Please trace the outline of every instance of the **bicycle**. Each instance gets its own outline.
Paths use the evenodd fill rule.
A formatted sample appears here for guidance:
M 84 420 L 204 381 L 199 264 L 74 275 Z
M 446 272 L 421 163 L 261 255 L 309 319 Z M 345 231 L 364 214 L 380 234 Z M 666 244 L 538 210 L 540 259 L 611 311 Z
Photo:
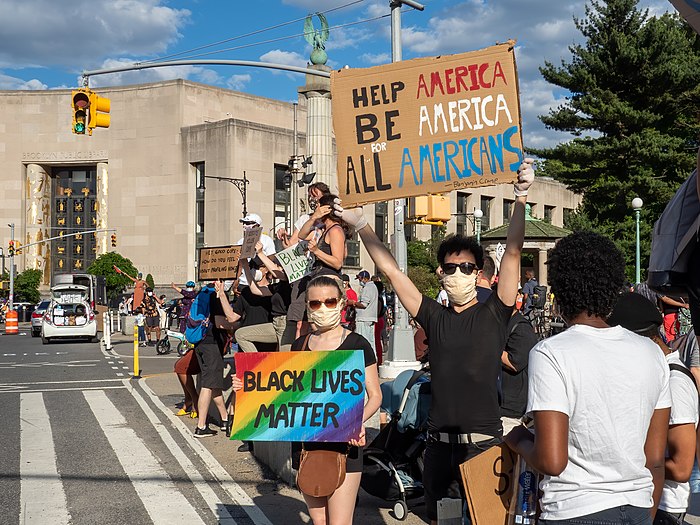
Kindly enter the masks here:
M 166 328 L 162 337 L 156 344 L 156 350 L 157 354 L 162 355 L 172 352 L 170 340 L 171 337 L 178 341 L 176 350 L 177 350 L 178 355 L 182 356 L 186 354 L 190 347 L 185 339 L 185 335 L 178 331 L 174 331 Z

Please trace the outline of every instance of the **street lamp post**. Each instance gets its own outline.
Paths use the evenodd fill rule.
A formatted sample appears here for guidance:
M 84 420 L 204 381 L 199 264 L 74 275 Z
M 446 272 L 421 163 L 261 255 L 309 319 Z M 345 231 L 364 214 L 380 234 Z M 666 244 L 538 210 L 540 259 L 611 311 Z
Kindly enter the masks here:
M 635 278 L 635 284 L 640 285 L 640 214 L 643 204 L 642 198 L 637 197 L 632 200 L 631 204 L 635 213 L 636 231 L 636 255 Z
M 13 310 L 14 292 L 14 253 L 10 253 L 10 285 L 8 301 L 8 306 L 9 310 Z M 13 223 L 8 224 L 11 230 L 11 241 L 14 246 L 15 234 L 15 224 Z
M 229 182 L 237 188 L 241 194 L 242 198 L 242 213 L 244 217 L 247 215 L 247 186 L 249 182 L 246 176 L 246 172 L 244 170 L 243 174 L 243 178 L 234 178 L 214 176 L 209 176 L 205 175 L 204 178 L 217 179 L 215 180 Z M 201 191 L 205 189 L 202 183 Z
M 475 235 L 477 243 L 480 245 L 481 229 L 481 223 L 483 216 L 483 212 L 481 209 L 475 208 L 473 214 L 475 226 Z

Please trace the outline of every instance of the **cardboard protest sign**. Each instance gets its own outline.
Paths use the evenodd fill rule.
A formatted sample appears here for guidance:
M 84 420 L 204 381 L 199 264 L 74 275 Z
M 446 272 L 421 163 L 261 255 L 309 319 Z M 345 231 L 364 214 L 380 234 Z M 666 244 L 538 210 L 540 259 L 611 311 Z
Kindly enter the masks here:
M 700 34 L 700 0 L 669 0 L 671 2 L 681 15 L 696 32 Z
M 219 279 L 235 279 L 237 276 L 237 270 L 241 247 L 239 246 L 222 246 L 218 247 L 199 248 L 198 280 L 203 281 L 209 281 Z
M 458 189 L 492 185 L 514 181 L 523 153 L 517 74 L 514 57 L 514 41 L 478 51 L 456 55 L 417 59 L 364 69 L 342 69 L 331 73 L 333 121 L 338 153 L 337 167 L 339 195 L 345 207 L 395 198 L 448 192 Z
M 509 503 L 514 491 L 515 481 L 513 480 L 514 466 L 518 456 L 504 443 L 491 448 L 475 457 L 460 465 L 460 469 L 468 503 L 471 518 L 473 525 L 503 525 L 507 523 Z
M 277 260 L 283 268 L 287 276 L 290 283 L 300 279 L 311 273 L 314 259 L 308 256 L 307 248 L 308 244 L 305 240 L 300 242 L 276 254 Z
M 255 257 L 256 253 L 255 247 L 257 243 L 260 239 L 262 232 L 262 227 L 258 226 L 244 231 L 244 235 L 243 242 L 241 246 L 241 252 L 240 257 L 245 258 L 250 258 Z
M 258 441 L 298 441 L 345 442 L 358 437 L 361 429 L 364 403 L 364 357 L 361 351 L 335 351 L 236 353 L 235 360 L 237 375 L 243 382 L 244 388 L 237 392 L 231 439 Z

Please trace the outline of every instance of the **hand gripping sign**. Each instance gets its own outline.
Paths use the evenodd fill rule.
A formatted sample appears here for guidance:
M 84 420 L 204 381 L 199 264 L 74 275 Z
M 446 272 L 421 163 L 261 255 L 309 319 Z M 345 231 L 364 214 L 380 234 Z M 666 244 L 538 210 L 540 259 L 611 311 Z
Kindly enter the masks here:
M 243 388 L 237 392 L 231 439 L 258 441 L 298 441 L 347 442 L 351 439 L 357 439 L 361 430 L 364 405 L 364 359 L 362 351 L 329 351 L 237 353 L 235 357 L 237 376 L 243 381 Z
M 456 55 L 417 59 L 364 69 L 342 69 L 331 73 L 333 121 L 338 153 L 337 167 L 339 195 L 346 207 L 368 203 L 514 181 L 523 156 L 518 84 L 514 55 L 514 41 L 477 51 Z

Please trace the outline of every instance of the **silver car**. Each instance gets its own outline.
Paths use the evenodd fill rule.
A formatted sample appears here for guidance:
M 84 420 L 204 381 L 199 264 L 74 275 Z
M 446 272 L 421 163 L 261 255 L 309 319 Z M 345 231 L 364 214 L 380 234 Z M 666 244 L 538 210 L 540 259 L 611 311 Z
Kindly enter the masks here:
M 31 333 L 32 337 L 39 337 L 41 332 L 42 320 L 43 316 L 48 308 L 50 304 L 51 300 L 44 300 L 37 304 L 31 316 Z

